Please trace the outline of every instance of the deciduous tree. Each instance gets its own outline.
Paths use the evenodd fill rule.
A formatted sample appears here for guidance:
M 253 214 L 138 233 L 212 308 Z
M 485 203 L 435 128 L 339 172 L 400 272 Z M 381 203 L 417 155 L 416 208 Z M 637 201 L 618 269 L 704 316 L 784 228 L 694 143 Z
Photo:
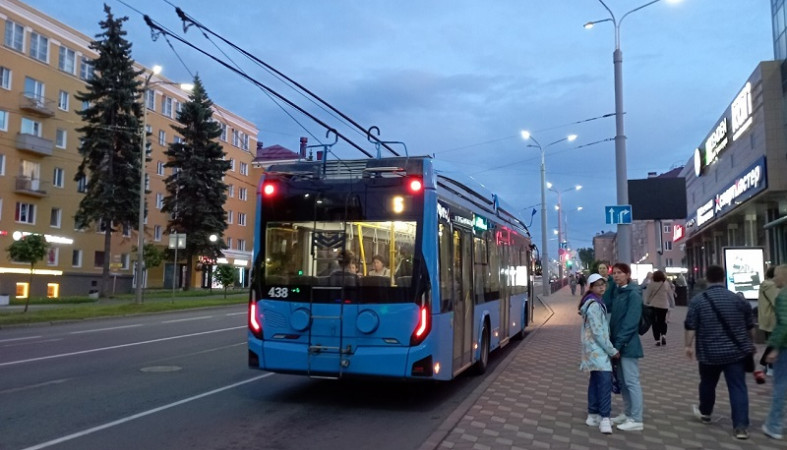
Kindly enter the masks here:
M 33 273 L 36 264 L 45 258 L 48 253 L 49 245 L 44 236 L 40 234 L 29 234 L 14 242 L 6 249 L 11 260 L 30 263 L 29 289 L 32 289 L 33 283 Z M 24 312 L 28 311 L 30 299 L 30 292 L 28 292 L 25 305 Z

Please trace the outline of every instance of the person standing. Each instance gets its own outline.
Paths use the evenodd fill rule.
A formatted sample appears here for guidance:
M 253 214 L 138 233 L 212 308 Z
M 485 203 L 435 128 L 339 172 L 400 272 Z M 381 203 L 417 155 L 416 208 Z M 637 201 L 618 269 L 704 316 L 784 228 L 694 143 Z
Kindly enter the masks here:
M 667 322 L 667 315 L 670 309 L 674 308 L 674 292 L 671 284 L 667 281 L 665 273 L 657 269 L 653 274 L 652 280 L 644 295 L 644 304 L 652 309 L 653 317 L 652 331 L 655 341 L 655 346 L 662 346 L 666 345 Z
M 749 407 L 747 386 L 745 380 L 745 362 L 755 351 L 753 340 L 754 322 L 751 306 L 725 287 L 725 271 L 721 266 L 711 265 L 706 270 L 707 289 L 693 298 L 690 302 L 684 324 L 685 332 L 685 353 L 690 360 L 695 356 L 698 363 L 700 379 L 699 388 L 699 405 L 692 406 L 694 414 L 702 423 L 709 424 L 715 403 L 716 389 L 721 373 L 724 373 L 729 395 L 734 436 L 738 439 L 748 439 L 749 415 Z
M 773 282 L 781 290 L 775 300 L 775 310 L 776 322 L 767 344 L 771 349 L 765 360 L 772 363 L 774 372 L 772 402 L 769 414 L 761 430 L 768 436 L 774 439 L 783 439 L 785 397 L 787 399 L 787 265 L 781 265 L 775 268 Z
M 629 265 L 624 263 L 617 263 L 613 266 L 612 277 L 617 286 L 611 300 L 610 334 L 613 345 L 620 353 L 620 362 L 617 368 L 617 373 L 624 404 L 624 412 L 616 417 L 612 421 L 617 424 L 618 429 L 624 431 L 639 431 L 644 429 L 643 418 L 643 397 L 640 382 L 639 361 L 644 355 L 638 332 L 640 318 L 642 313 L 643 303 L 640 288 L 631 281 L 631 269 Z
M 767 340 L 776 325 L 775 302 L 780 290 L 774 282 L 775 270 L 773 266 L 766 270 L 765 279 L 760 285 L 758 299 L 758 328 L 764 332 Z M 761 369 L 754 372 L 754 377 L 758 384 L 765 384 L 765 373 L 767 370 L 767 365 L 766 358 L 772 349 L 769 345 L 764 351 L 760 361 Z
M 583 271 L 582 273 L 581 271 L 577 273 L 577 278 L 578 276 L 577 282 L 580 288 L 580 295 L 584 295 L 585 293 L 585 286 L 587 283 L 587 281 L 585 277 Z
M 580 314 L 583 319 L 581 341 L 582 345 L 580 370 L 590 372 L 588 391 L 588 416 L 585 423 L 589 426 L 598 426 L 600 431 L 605 434 L 612 434 L 612 426 L 610 418 L 611 408 L 612 380 L 612 367 L 610 358 L 619 358 L 619 353 L 611 343 L 609 337 L 609 328 L 606 316 L 607 311 L 602 300 L 602 296 L 606 288 L 606 279 L 598 274 L 591 274 L 588 280 L 590 284 L 588 292 L 584 294 L 580 304 Z

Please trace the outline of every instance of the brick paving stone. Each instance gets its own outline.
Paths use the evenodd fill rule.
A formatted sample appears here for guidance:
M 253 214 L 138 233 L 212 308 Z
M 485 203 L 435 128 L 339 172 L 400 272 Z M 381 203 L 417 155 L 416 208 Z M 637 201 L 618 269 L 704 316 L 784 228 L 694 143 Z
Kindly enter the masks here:
M 612 435 L 602 435 L 597 428 L 585 425 L 588 374 L 579 371 L 579 359 L 581 318 L 576 311 L 578 296 L 571 296 L 568 287 L 548 297 L 545 302 L 554 313 L 542 324 L 535 324 L 526 338 L 493 373 L 488 374 L 491 381 L 475 394 L 477 398 L 465 412 L 457 411 L 458 422 L 446 424 L 423 445 L 421 449 L 528 449 L 539 448 L 562 449 L 593 449 L 597 448 L 622 449 L 669 450 L 698 448 L 729 449 L 787 449 L 787 442 L 770 440 L 759 431 L 770 406 L 771 383 L 756 385 L 751 375 L 747 375 L 750 401 L 751 438 L 746 441 L 737 441 L 732 435 L 728 396 L 723 376 L 719 383 L 712 424 L 708 425 L 697 422 L 692 413 L 692 405 L 698 403 L 698 372 L 696 362 L 687 360 L 683 352 L 683 322 L 687 307 L 678 307 L 670 313 L 667 347 L 655 347 L 650 333 L 641 337 L 645 356 L 640 362 L 641 382 L 643 389 L 645 430 L 640 432 L 624 432 L 616 430 Z M 622 401 L 619 395 L 613 395 L 613 417 L 621 412 Z

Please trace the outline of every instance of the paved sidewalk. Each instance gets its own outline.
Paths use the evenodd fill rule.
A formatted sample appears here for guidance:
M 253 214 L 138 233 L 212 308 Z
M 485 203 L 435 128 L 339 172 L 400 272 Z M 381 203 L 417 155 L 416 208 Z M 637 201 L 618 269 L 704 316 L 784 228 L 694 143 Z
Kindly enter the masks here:
M 671 314 L 666 347 L 655 347 L 650 332 L 642 337 L 645 355 L 640 364 L 644 401 L 644 431 L 626 432 L 615 430 L 612 435 L 602 435 L 597 428 L 585 426 L 588 374 L 578 371 L 581 317 L 577 313 L 578 296 L 572 297 L 567 287 L 545 299 L 555 313 L 541 327 L 537 324 L 511 356 L 511 360 L 503 362 L 473 394 L 438 430 L 421 448 L 448 449 L 594 449 L 598 448 L 623 449 L 786 449 L 787 441 L 771 440 L 759 431 L 770 406 L 771 377 L 765 385 L 757 385 L 752 376 L 747 374 L 750 402 L 751 438 L 745 442 L 733 438 L 727 390 L 722 377 L 717 390 L 717 400 L 711 425 L 700 424 L 692 415 L 691 405 L 697 403 L 699 377 L 696 362 L 687 360 L 683 351 L 683 322 L 687 307 L 677 307 Z M 620 395 L 613 395 L 613 417 L 621 412 L 622 402 Z

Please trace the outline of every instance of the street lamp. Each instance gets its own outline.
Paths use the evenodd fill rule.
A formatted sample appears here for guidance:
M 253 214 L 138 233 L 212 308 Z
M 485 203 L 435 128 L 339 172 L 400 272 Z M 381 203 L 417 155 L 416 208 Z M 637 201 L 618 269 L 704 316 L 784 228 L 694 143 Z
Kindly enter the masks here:
M 548 144 L 542 147 L 538 141 L 527 130 L 521 130 L 521 137 L 526 141 L 530 140 L 536 145 L 528 144 L 527 147 L 535 147 L 539 149 L 541 153 L 541 209 L 542 247 L 541 251 L 542 273 L 542 281 L 543 295 L 547 297 L 550 293 L 549 262 L 547 244 L 547 226 L 546 203 L 546 192 L 547 186 L 545 172 L 545 148 L 564 141 L 573 142 L 578 136 L 573 134 Z
M 590 29 L 596 24 L 604 22 L 612 22 L 615 33 L 615 49 L 613 53 L 615 107 L 616 125 L 615 148 L 617 204 L 626 206 L 629 202 L 627 184 L 626 137 L 624 132 L 622 78 L 622 52 L 620 48 L 620 27 L 623 20 L 629 15 L 661 0 L 653 0 L 627 12 L 618 20 L 603 0 L 598 0 L 610 15 L 610 18 L 589 22 L 584 25 L 585 29 Z M 618 224 L 617 231 L 618 262 L 631 262 L 631 229 L 630 224 Z M 670 3 L 676 3 L 681 0 L 666 0 Z
M 563 275 L 563 265 L 560 256 L 560 252 L 563 248 L 564 237 L 562 223 L 562 194 L 571 191 L 577 191 L 581 189 L 582 185 L 576 185 L 572 188 L 561 191 L 553 187 L 552 183 L 547 183 L 547 188 L 551 191 L 556 193 L 558 197 L 558 202 L 556 208 L 558 212 L 558 241 L 559 243 L 558 258 L 561 262 L 558 267 L 559 271 L 559 277 L 562 281 Z
M 143 117 L 141 130 L 140 171 L 138 226 L 138 241 L 136 297 L 136 303 L 140 305 L 143 301 L 142 287 L 143 283 L 144 234 L 144 223 L 146 172 L 147 135 L 146 128 L 147 106 L 147 92 L 152 76 L 160 73 L 162 69 L 160 65 L 155 65 L 145 79 L 142 89 L 142 97 Z

